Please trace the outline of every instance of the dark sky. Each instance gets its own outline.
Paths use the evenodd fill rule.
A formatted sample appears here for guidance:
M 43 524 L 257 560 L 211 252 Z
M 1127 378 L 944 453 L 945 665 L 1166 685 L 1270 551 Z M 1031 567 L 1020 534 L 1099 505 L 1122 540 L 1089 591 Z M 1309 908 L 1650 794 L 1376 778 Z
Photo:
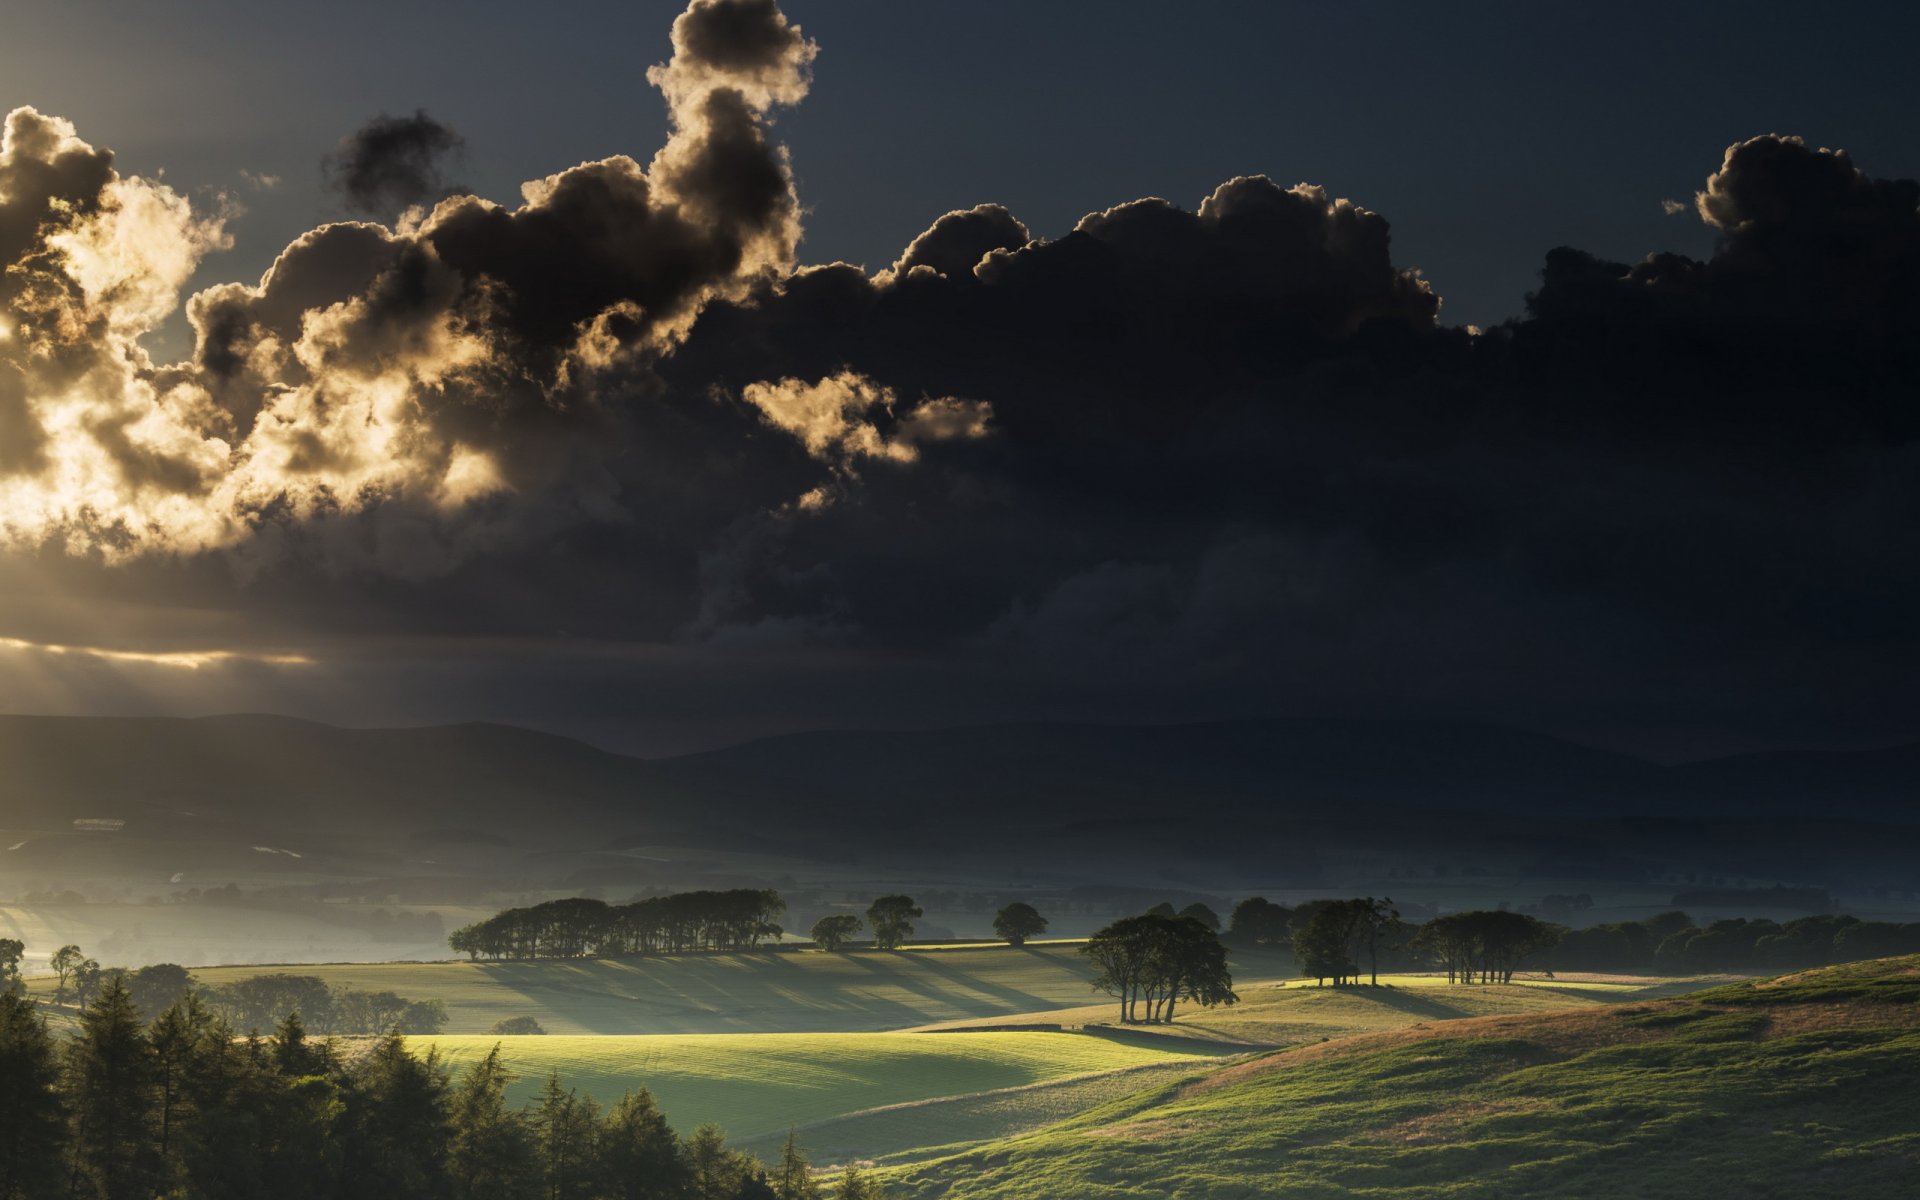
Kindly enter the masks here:
M 0 63 L 14 117 L 1 169 L 0 408 L 0 681 L 14 711 L 283 711 L 357 723 L 503 718 L 658 751 L 790 728 L 1028 718 L 1163 720 L 1291 712 L 1508 721 L 1670 757 L 1765 745 L 1864 744 L 1912 737 L 1914 710 L 1916 288 L 1914 15 L 1903 6 L 1675 5 L 1293 6 L 810 4 L 697 4 L 666 70 L 678 5 L 354 5 L 45 6 L 9 17 Z

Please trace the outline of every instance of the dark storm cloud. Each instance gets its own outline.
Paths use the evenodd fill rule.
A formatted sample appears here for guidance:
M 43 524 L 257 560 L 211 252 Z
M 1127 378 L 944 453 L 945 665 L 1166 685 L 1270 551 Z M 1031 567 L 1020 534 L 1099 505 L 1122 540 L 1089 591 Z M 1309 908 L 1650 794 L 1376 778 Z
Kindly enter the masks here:
M 420 110 L 409 116 L 378 115 L 344 138 L 322 163 L 329 184 L 339 192 L 352 209 L 374 216 L 390 216 L 408 207 L 437 200 L 455 188 L 445 172 L 446 161 L 461 150 L 465 141 L 459 133 Z
M 895 275 L 903 275 L 917 267 L 924 267 L 943 275 L 957 278 L 971 273 L 986 255 L 995 250 L 1016 250 L 1026 245 L 1030 239 L 1029 230 L 1002 205 L 983 204 L 970 209 L 951 212 L 940 218 L 909 244 L 893 268 Z
M 225 284 L 191 298 L 196 355 L 169 368 L 81 350 L 90 330 L 132 328 L 104 298 L 144 292 L 86 274 L 37 224 L 0 212 L 10 260 L 44 267 L 37 294 L 81 296 L 22 326 L 120 398 L 77 423 L 112 468 L 121 516 L 112 557 L 174 552 L 173 586 L 220 593 L 218 550 L 245 565 L 246 590 L 221 593 L 276 648 L 305 636 L 674 644 L 676 687 L 710 668 L 700 703 L 722 706 L 736 683 L 779 676 L 785 704 L 848 721 L 1050 713 L 1163 717 L 1315 708 L 1479 716 L 1593 729 L 1661 718 L 1745 727 L 1858 723 L 1917 700 L 1908 615 L 1920 600 L 1915 394 L 1920 394 L 1920 244 L 1913 182 L 1873 179 L 1840 154 L 1769 136 L 1732 146 L 1697 200 L 1720 239 L 1711 257 L 1612 262 L 1569 247 L 1550 251 L 1524 317 L 1484 332 L 1445 325 L 1435 288 L 1394 253 L 1387 219 L 1318 186 L 1236 177 L 1189 207 L 1150 197 L 1089 214 L 1068 231 L 1036 231 L 993 203 L 940 216 L 886 270 L 796 265 L 801 210 L 767 112 L 805 95 L 815 47 L 763 0 L 697 0 L 674 24 L 672 58 L 647 73 L 668 101 L 673 133 L 650 162 L 615 156 L 529 183 L 518 208 L 455 195 L 399 225 L 331 224 L 293 241 L 259 285 Z M 45 481 L 73 476 L 34 458 L 54 354 L 0 360 L 0 465 Z M 77 214 L 113 184 L 87 147 L 26 122 L 11 169 Z M 73 543 L 71 509 L 47 501 L 26 520 L 2 497 L 19 541 Z M 620 706 L 641 665 L 567 704 Z M 114 571 L 165 575 L 144 560 Z
M 1737 145 L 1703 192 L 1728 228 L 1710 260 L 1664 255 L 1618 265 L 1566 248 L 1550 254 L 1527 317 L 1479 335 L 1441 326 L 1425 283 L 1391 263 L 1385 221 L 1312 190 L 1233 180 L 1192 212 L 1150 199 L 1089 216 L 1066 238 L 1028 243 L 1013 227 L 976 262 L 956 213 L 916 242 L 955 248 L 936 264 L 913 253 L 875 280 L 845 266 L 806 271 L 746 303 L 712 307 L 663 371 L 682 388 L 715 379 L 752 398 L 751 381 L 856 381 L 895 400 L 872 424 L 874 442 L 932 398 L 961 397 L 980 408 L 980 436 L 924 444 L 910 463 L 875 455 L 805 505 L 742 523 L 705 560 L 701 635 L 833 638 L 949 648 L 973 659 L 1033 664 L 1102 688 L 1225 689 L 1259 706 L 1314 696 L 1438 688 L 1528 720 L 1516 697 L 1580 693 L 1591 712 L 1645 691 L 1650 677 L 1695 672 L 1682 692 L 1697 704 L 1722 681 L 1726 705 L 1755 657 L 1783 657 L 1820 686 L 1842 686 L 1863 643 L 1911 657 L 1902 613 L 1920 600 L 1920 568 L 1908 530 L 1920 511 L 1911 423 L 1920 377 L 1913 355 L 1914 191 L 1782 138 Z

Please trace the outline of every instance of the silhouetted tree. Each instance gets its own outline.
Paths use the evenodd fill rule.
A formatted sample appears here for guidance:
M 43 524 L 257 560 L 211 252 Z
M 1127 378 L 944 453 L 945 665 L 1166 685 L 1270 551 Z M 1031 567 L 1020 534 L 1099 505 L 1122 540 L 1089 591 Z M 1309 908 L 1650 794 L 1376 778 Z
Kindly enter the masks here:
M 601 1115 L 593 1100 L 563 1086 L 557 1072 L 549 1075 L 531 1115 L 546 1200 L 584 1200 L 592 1190 L 596 1168 L 596 1138 Z
M 1094 934 L 1080 952 L 1096 965 L 1093 987 L 1119 998 L 1123 1023 L 1138 1022 L 1138 1005 L 1145 1003 L 1145 1021 L 1170 1021 L 1181 998 L 1207 1006 L 1236 1003 L 1224 947 L 1215 933 L 1194 920 L 1149 914 L 1117 921 Z
M 1450 983 L 1510 983 L 1518 964 L 1528 956 L 1552 946 L 1559 936 L 1555 928 L 1529 915 L 1503 911 L 1474 911 L 1437 916 L 1423 924 L 1411 943 L 1413 949 L 1424 954 L 1447 971 Z
M 501 1061 L 498 1044 L 468 1068 L 452 1091 L 449 1109 L 452 1133 L 447 1161 L 456 1200 L 521 1200 L 540 1193 L 540 1166 L 526 1118 L 506 1108 L 505 1091 L 514 1078 Z
M 691 1173 L 681 1143 L 670 1128 L 650 1092 L 644 1088 L 626 1094 L 603 1121 L 601 1136 L 601 1163 L 606 1187 L 613 1200 L 681 1200 L 691 1187 Z
M 72 978 L 77 967 L 87 959 L 78 944 L 67 944 L 59 948 L 49 960 L 49 966 L 56 976 L 55 1004 L 65 1003 L 68 985 Z
M 1383 943 L 1398 934 L 1403 927 L 1398 909 L 1394 907 L 1390 898 L 1382 899 L 1367 897 L 1348 901 L 1352 919 L 1351 936 L 1357 949 L 1356 954 L 1363 952 L 1367 959 L 1371 986 L 1378 986 L 1378 954 Z
M 176 964 L 164 963 L 139 968 L 127 975 L 126 982 L 131 1000 L 144 1019 L 150 1021 L 188 994 L 194 986 L 194 978 L 187 969 Z
M 53 1041 L 28 1000 L 11 994 L 0 994 L 0 1200 L 38 1200 L 61 1192 L 62 1154 L 66 1138 L 65 1115 L 59 1089 L 60 1074 Z
M 782 1147 L 780 1160 L 770 1178 L 773 1193 L 777 1200 L 820 1200 L 821 1194 L 813 1178 L 810 1164 L 799 1146 L 796 1132 L 792 1130 Z
M 1178 915 L 1171 902 L 1163 901 L 1150 908 L 1142 915 L 1172 918 Z
M 827 915 L 814 923 L 809 936 L 821 949 L 831 952 L 839 950 L 841 946 L 856 936 L 864 928 L 861 918 L 852 914 L 841 913 Z
M 100 992 L 105 976 L 103 969 L 97 961 L 91 958 L 85 958 L 73 967 L 72 976 L 75 1000 L 80 1006 L 90 1004 Z
M 866 919 L 872 930 L 874 943 L 877 948 L 890 950 L 896 948 L 912 936 L 913 930 L 912 920 L 922 917 L 923 911 L 910 896 L 895 894 L 880 897 L 873 901 L 866 913 Z
M 145 1200 L 155 1192 L 162 1168 L 155 1142 L 154 1054 L 122 979 L 109 978 L 79 1016 L 80 1032 L 68 1046 L 66 1078 L 69 1107 L 74 1116 L 74 1139 L 70 1176 L 72 1193 L 107 1200 Z
M 1178 917 L 1194 919 L 1211 931 L 1218 932 L 1220 928 L 1220 919 L 1213 909 L 1203 903 L 1195 902 L 1179 910 Z
M 436 1052 L 430 1050 L 425 1057 L 410 1055 L 400 1035 L 390 1034 L 380 1039 L 347 1078 L 343 1173 L 353 1184 L 354 1196 L 368 1200 L 437 1200 L 450 1194 L 450 1181 L 446 1166 L 451 1132 L 447 1108 L 448 1079 Z
M 1287 945 L 1290 937 L 1291 910 L 1273 903 L 1262 897 L 1253 897 L 1240 902 L 1233 910 L 1226 939 L 1231 944 L 1246 946 L 1275 947 Z
M 1023 945 L 1028 939 L 1046 931 L 1049 923 L 1032 905 L 1022 902 L 1014 902 L 1000 909 L 993 922 L 993 927 L 997 935 L 1013 946 Z
M 1293 954 L 1303 975 L 1314 977 L 1322 986 L 1330 979 L 1337 988 L 1357 978 L 1358 967 L 1352 951 L 1356 912 L 1344 902 L 1334 901 L 1305 906 L 1296 916 L 1292 941 Z
M 688 1165 L 691 1185 L 690 1195 L 696 1200 L 734 1200 L 748 1178 L 753 1162 L 747 1156 L 726 1146 L 724 1132 L 717 1124 L 707 1123 L 700 1126 L 685 1141 L 685 1157 Z
M 726 891 L 696 891 L 642 899 L 620 906 L 585 898 L 558 899 L 529 907 L 506 910 L 482 922 L 455 930 L 448 938 L 450 947 L 475 959 L 529 959 L 543 957 L 617 956 L 756 948 L 763 940 L 780 938 L 784 930 L 776 921 L 787 909 L 778 893 L 767 889 L 735 889 Z

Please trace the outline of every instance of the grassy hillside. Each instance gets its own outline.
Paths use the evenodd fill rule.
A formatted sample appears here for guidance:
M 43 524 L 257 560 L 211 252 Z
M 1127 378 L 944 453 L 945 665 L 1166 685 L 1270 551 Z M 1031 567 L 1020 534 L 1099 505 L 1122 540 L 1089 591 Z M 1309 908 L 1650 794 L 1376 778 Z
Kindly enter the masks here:
M 866 1109 L 1174 1062 L 1203 1062 L 1223 1049 L 1196 1042 L 1073 1033 L 1007 1032 L 951 1035 L 879 1033 L 616 1036 L 447 1037 L 409 1039 L 415 1047 L 434 1045 L 454 1065 L 468 1062 L 500 1043 L 504 1060 L 521 1077 L 508 1091 L 515 1103 L 530 1099 L 548 1073 L 558 1071 L 565 1083 L 609 1103 L 637 1085 L 651 1088 L 675 1127 L 688 1131 L 704 1121 L 719 1121 L 735 1137 L 775 1136 L 791 1126 Z
M 1429 1023 L 1278 1052 L 1120 1100 L 1036 1133 L 894 1172 L 893 1184 L 906 1196 L 959 1198 L 1348 1196 L 1493 1197 L 1908 1196 L 1920 1159 L 1920 957 L 1820 969 L 1777 980 L 1729 984 L 1680 998 Z
M 1568 974 L 1555 978 L 1521 978 L 1511 985 L 1453 987 L 1436 973 L 1384 974 L 1379 988 L 1342 989 L 1322 987 L 1310 980 L 1263 981 L 1243 973 L 1237 988 L 1241 1002 L 1231 1007 L 1180 1010 L 1173 1026 L 1157 1027 L 1166 1034 L 1225 1042 L 1275 1047 L 1401 1028 L 1423 1022 L 1494 1015 L 1535 1013 L 1680 994 L 1730 980 L 1729 976 L 1644 977 L 1621 975 Z M 1113 1022 L 1116 1006 L 1104 1001 L 1044 1012 L 1024 1013 L 970 1022 L 940 1022 L 925 1028 L 1045 1022 L 1071 1026 Z

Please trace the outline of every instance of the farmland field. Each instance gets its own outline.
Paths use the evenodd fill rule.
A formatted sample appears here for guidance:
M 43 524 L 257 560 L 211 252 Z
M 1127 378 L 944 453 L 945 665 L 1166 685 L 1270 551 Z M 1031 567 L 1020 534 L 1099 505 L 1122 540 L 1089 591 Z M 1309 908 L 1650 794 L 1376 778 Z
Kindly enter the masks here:
M 884 1031 L 945 1021 L 974 1020 L 1082 1004 L 1093 998 L 1089 970 L 1070 943 L 1017 948 L 989 945 L 892 952 L 770 952 L 627 959 L 484 963 L 458 962 L 312 965 L 195 969 L 200 982 L 214 984 L 274 970 L 321 977 L 330 984 L 443 1000 L 450 1014 L 446 1034 L 483 1034 L 501 1019 L 533 1015 L 550 1034 L 776 1033 Z M 1262 954 L 1235 963 L 1249 980 L 1283 975 L 1285 960 Z
M 499 1043 L 505 1063 L 520 1076 L 508 1093 L 515 1103 L 531 1098 L 546 1075 L 557 1071 L 565 1083 L 608 1103 L 642 1084 L 652 1090 L 675 1127 L 685 1131 L 714 1120 L 741 1140 L 783 1134 L 787 1128 L 870 1109 L 1171 1064 L 1193 1072 L 1226 1049 L 1190 1041 L 1074 1033 L 1010 1032 L 950 1034 L 867 1033 L 625 1036 L 450 1036 L 408 1039 L 415 1049 L 434 1046 L 457 1068 Z M 933 1131 L 920 1127 L 910 1136 L 923 1140 Z M 935 1142 L 963 1140 L 946 1135 Z

